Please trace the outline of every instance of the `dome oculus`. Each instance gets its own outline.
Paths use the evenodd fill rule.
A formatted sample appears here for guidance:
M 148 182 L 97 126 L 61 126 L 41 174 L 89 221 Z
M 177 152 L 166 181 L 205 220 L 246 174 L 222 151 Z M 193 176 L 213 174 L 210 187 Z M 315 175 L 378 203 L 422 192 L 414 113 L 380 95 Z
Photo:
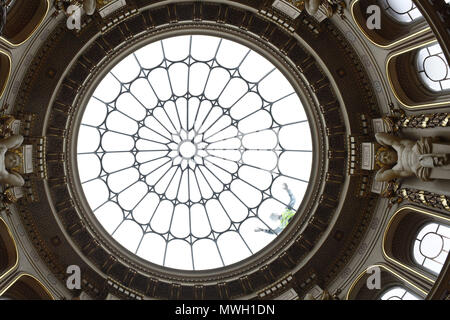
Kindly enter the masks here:
M 304 108 L 293 87 L 281 72 L 268 60 L 248 47 L 226 39 L 211 36 L 189 35 L 172 37 L 146 45 L 123 59 L 101 80 L 87 104 L 78 132 L 77 159 L 79 176 L 84 194 L 93 214 L 107 232 L 121 245 L 143 259 L 162 266 L 183 270 L 203 270 L 223 267 L 240 261 L 256 253 L 276 238 L 293 218 L 301 203 L 307 189 L 311 171 L 313 151 L 310 127 Z

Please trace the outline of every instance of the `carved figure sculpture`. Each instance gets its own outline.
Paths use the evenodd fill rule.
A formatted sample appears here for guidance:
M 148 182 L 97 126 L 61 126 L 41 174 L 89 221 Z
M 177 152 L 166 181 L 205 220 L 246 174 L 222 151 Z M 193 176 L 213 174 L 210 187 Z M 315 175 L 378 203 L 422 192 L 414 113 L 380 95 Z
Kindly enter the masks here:
M 87 15 L 93 15 L 95 13 L 96 7 L 96 0 L 83 0 L 83 8 Z
M 21 163 L 21 157 L 16 153 L 8 150 L 18 148 L 22 144 L 23 140 L 23 136 L 19 135 L 14 135 L 4 139 L 0 140 L 0 184 L 7 184 L 18 187 L 23 186 L 25 182 L 23 178 L 19 173 L 12 171 L 13 172 L 7 171 L 13 168 L 18 167 Z
M 309 15 L 314 15 L 318 12 L 320 4 L 324 1 L 320 0 L 305 0 L 305 8 Z
M 314 16 L 318 11 L 321 4 L 326 2 L 326 0 L 296 0 L 292 1 L 292 3 L 301 10 L 305 9 L 309 15 L 310 15 Z
M 450 144 L 434 142 L 431 137 L 422 138 L 416 142 L 408 139 L 404 139 L 385 133 L 377 133 L 375 136 L 377 141 L 384 146 L 379 149 L 376 156 L 376 160 L 382 168 L 377 172 L 376 181 L 389 181 L 403 177 L 416 176 L 424 181 L 428 181 L 434 179 L 450 179 Z
M 76 1 L 72 0 L 59 0 L 55 1 L 55 6 L 58 11 L 63 11 L 67 15 L 71 15 L 68 13 L 68 9 L 70 5 L 75 5 L 79 7 L 83 7 L 84 12 L 88 15 L 93 15 L 95 12 L 97 4 L 97 0 L 80 0 Z

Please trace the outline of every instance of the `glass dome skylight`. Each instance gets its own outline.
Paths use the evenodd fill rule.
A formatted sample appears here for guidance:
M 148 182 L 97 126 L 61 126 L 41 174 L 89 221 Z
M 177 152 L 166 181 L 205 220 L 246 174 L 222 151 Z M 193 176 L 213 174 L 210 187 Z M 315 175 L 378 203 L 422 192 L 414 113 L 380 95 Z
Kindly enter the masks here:
M 146 45 L 120 61 L 101 81 L 87 104 L 79 129 L 77 151 L 79 177 L 86 198 L 96 218 L 108 233 L 125 248 L 143 259 L 162 266 L 184 270 L 201 270 L 218 268 L 238 262 L 256 253 L 276 238 L 291 220 L 301 204 L 309 182 L 313 156 L 310 126 L 300 99 L 290 83 L 280 71 L 264 57 L 245 46 L 219 37 L 194 35 L 172 37 Z

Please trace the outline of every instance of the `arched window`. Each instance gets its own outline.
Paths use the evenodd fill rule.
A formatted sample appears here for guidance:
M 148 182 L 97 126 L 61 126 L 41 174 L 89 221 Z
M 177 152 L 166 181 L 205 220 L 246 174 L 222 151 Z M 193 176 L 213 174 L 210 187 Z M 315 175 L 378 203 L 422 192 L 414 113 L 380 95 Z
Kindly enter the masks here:
M 423 17 L 421 13 L 413 2 L 412 0 L 381 0 L 382 7 L 386 12 L 390 16 L 395 20 L 402 23 L 411 23 L 418 20 Z
M 346 298 L 348 300 L 421 300 L 426 297 L 428 289 L 420 285 L 416 285 L 406 278 L 401 274 L 387 266 L 379 264 L 371 266 L 361 272 L 355 279 L 348 291 Z M 376 287 L 371 286 L 368 284 L 374 284 L 373 274 L 377 274 L 378 279 L 380 286 Z
M 413 255 L 415 262 L 426 269 L 437 275 L 439 274 L 448 255 L 450 246 L 450 228 L 442 224 L 434 223 L 428 223 L 420 229 L 414 242 Z
M 412 292 L 399 286 L 395 286 L 388 289 L 380 295 L 380 300 L 422 300 L 421 298 Z
M 6 24 L 0 37 L 13 46 L 17 46 L 28 40 L 37 29 L 44 19 L 50 7 L 49 0 L 37 0 L 33 1 L 19 0 L 9 0 L 4 2 L 7 8 Z
M 438 42 L 435 40 L 430 43 L 425 43 L 419 47 L 414 47 L 401 51 L 390 56 L 387 63 L 388 77 L 391 86 L 397 98 L 403 106 L 410 109 L 427 108 L 446 107 L 450 102 L 450 71 L 449 64 Z
M 10 77 L 11 69 L 11 60 L 10 56 L 1 50 L 0 51 L 0 97 L 2 96 L 5 90 Z
M 18 254 L 16 245 L 14 239 L 10 230 L 8 226 L 4 220 L 0 217 L 0 279 L 17 266 L 18 260 Z
M 421 34 L 428 32 L 429 28 L 427 21 L 423 17 L 421 13 L 415 5 L 412 0 L 356 0 L 352 2 L 350 10 L 356 23 L 365 36 L 375 45 L 383 48 L 387 48 L 408 40 L 412 39 Z M 371 28 L 368 22 L 374 5 L 381 9 L 380 22 L 381 28 Z
M 31 275 L 26 274 L 22 274 L 14 280 L 11 285 L 2 291 L 0 289 L 0 296 L 1 300 L 54 300 L 53 295 L 49 291 L 38 279 Z
M 382 7 L 386 12 L 390 16 L 395 20 L 402 23 L 411 23 L 420 20 L 423 16 L 420 11 L 413 2 L 412 0 L 380 0 Z M 448 4 L 450 3 L 450 0 L 443 0 Z
M 450 89 L 450 67 L 439 44 L 433 44 L 435 45 L 428 46 L 419 50 L 417 54 L 417 68 L 421 80 L 428 89 L 437 92 Z

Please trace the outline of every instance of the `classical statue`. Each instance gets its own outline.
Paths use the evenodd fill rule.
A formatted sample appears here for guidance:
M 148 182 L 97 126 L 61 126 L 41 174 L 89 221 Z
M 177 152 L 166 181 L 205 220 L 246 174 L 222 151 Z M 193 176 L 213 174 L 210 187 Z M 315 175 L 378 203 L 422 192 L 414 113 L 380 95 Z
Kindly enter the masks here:
M 83 0 L 83 8 L 87 15 L 93 15 L 95 13 L 96 7 L 96 0 Z
M 19 133 L 21 126 L 21 120 L 15 119 L 14 116 L 8 115 L 3 115 L 5 116 L 0 116 L 0 136 L 5 137 L 11 136 L 12 135 L 19 134 Z
M 305 8 L 308 13 L 308 14 L 313 16 L 318 12 L 320 4 L 324 1 L 321 0 L 305 0 Z
M 81 3 L 83 8 L 83 9 L 86 14 L 89 15 L 93 15 L 95 12 L 97 5 L 97 0 L 80 0 L 76 1 L 72 0 L 57 0 L 55 3 L 57 10 L 61 10 L 67 13 L 68 7 L 71 5 L 76 5 L 80 6 Z
M 325 1 L 321 0 L 294 0 L 294 3 L 297 7 L 306 9 L 306 10 L 308 14 L 313 16 L 314 15 L 318 12 L 320 4 Z
M 377 141 L 383 146 L 377 151 L 376 160 L 381 169 L 376 173 L 376 181 L 390 181 L 398 178 L 416 176 L 424 181 L 428 181 L 434 179 L 450 179 L 450 144 L 439 143 L 434 141 L 431 137 L 422 138 L 417 141 L 413 141 L 408 139 L 402 139 L 386 133 L 377 133 L 375 136 Z
M 7 138 L 0 140 L 0 184 L 7 184 L 18 187 L 23 186 L 25 182 L 23 178 L 19 173 L 12 171 L 13 172 L 7 171 L 13 168 L 19 167 L 21 163 L 21 157 L 16 153 L 8 150 L 18 148 L 22 144 L 23 140 L 23 136 L 19 135 L 14 135 Z

